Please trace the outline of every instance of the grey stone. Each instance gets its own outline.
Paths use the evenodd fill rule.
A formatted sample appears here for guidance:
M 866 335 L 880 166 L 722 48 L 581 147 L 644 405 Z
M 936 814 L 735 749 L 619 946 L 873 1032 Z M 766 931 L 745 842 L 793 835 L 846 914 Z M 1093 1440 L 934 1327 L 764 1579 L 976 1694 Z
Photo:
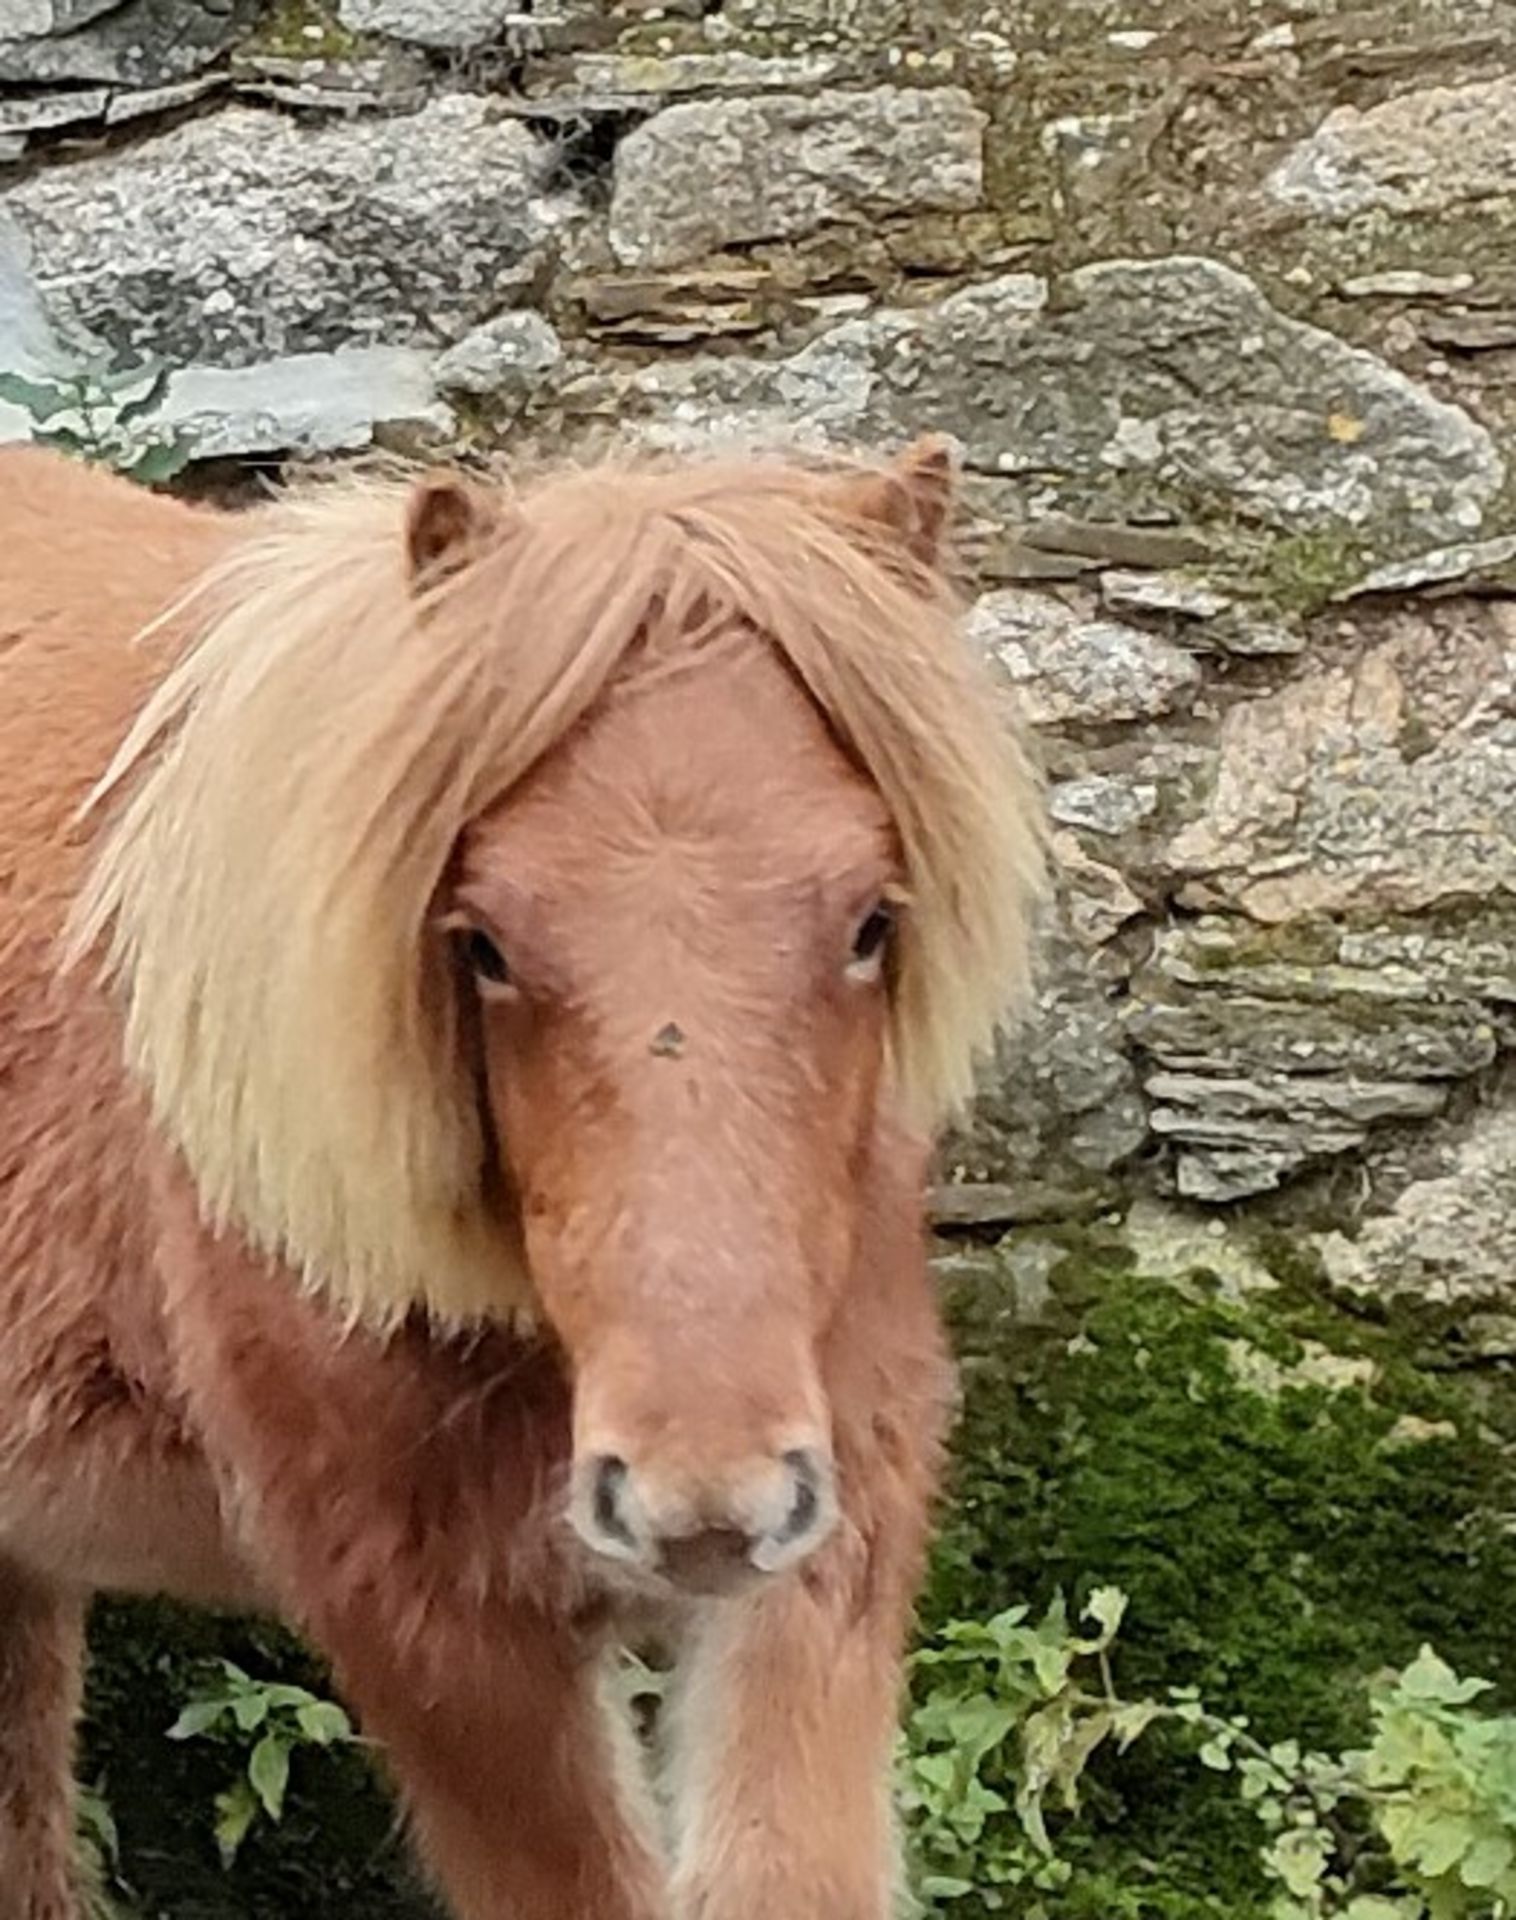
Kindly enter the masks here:
M 1348 1075 L 1297 1076 L 1284 1075 L 1235 1078 L 1159 1070 L 1146 1077 L 1146 1090 L 1156 1101 L 1168 1103 L 1162 1114 L 1155 1110 L 1152 1123 L 1158 1132 L 1224 1139 L 1246 1129 L 1255 1118 L 1275 1119 L 1306 1132 L 1316 1123 L 1362 1128 L 1387 1119 L 1422 1118 L 1437 1114 L 1446 1102 L 1446 1087 L 1422 1082 L 1356 1078 Z
M 293 58 L 254 52 L 239 57 L 234 68 L 234 87 L 239 97 L 267 101 L 330 117 L 413 113 L 423 108 L 435 89 L 424 54 L 392 45 L 379 55 Z
M 1014 1183 L 980 1181 L 935 1185 L 928 1194 L 928 1214 L 933 1225 L 942 1228 L 1033 1225 L 1066 1217 L 1081 1210 L 1079 1194 L 1066 1189 L 1048 1188 L 1036 1182 L 1021 1181 Z
M 501 286 L 535 259 L 565 210 L 544 195 L 551 154 L 523 126 L 494 116 L 482 97 L 441 95 L 413 116 L 311 128 L 279 115 L 241 106 L 178 126 L 153 141 L 29 178 L 11 189 L 3 202 L 29 237 L 38 284 L 59 314 L 122 348 L 189 364 L 245 365 L 280 354 L 365 344 L 436 344 L 478 322 L 501 304 Z
M 1154 1105 L 1148 1117 L 1154 1134 L 1174 1147 L 1174 1186 L 1182 1198 L 1224 1205 L 1274 1191 L 1308 1166 L 1357 1152 L 1368 1141 L 1368 1125 L 1326 1115 L 1304 1116 L 1270 1100 L 1267 1089 L 1168 1077 L 1173 1090 L 1191 1103 L 1180 1106 Z M 1438 1111 L 1445 1097 L 1438 1088 L 1409 1091 L 1396 1117 L 1425 1117 Z M 1390 1102 L 1386 1091 L 1379 1088 L 1381 1102 Z M 1342 1088 L 1343 1095 L 1351 1101 L 1351 1089 Z
M 374 348 L 294 356 L 261 365 L 235 369 L 189 368 L 174 375 L 156 421 L 185 435 L 197 459 L 268 453 L 316 454 L 362 449 L 373 443 L 379 427 L 403 427 L 442 437 L 453 428 L 453 416 L 435 394 L 428 356 L 407 348 Z
M 756 93 L 822 88 L 844 71 L 844 63 L 836 54 L 819 51 L 787 55 L 758 54 L 736 47 L 720 51 L 659 54 L 594 52 L 576 55 L 554 83 L 534 91 L 533 98 L 549 101 L 586 102 L 599 105 L 640 104 L 691 94 Z
M 1234 603 L 1230 596 L 1200 581 L 1169 573 L 1155 573 L 1111 570 L 1101 575 L 1101 597 L 1106 606 L 1115 613 L 1170 614 L 1189 620 L 1212 620 L 1231 609 Z
M 1304 650 L 1304 634 L 1281 621 L 1261 617 L 1233 596 L 1201 580 L 1178 573 L 1110 570 L 1100 576 L 1101 601 L 1113 612 L 1183 623 L 1193 630 L 1185 637 L 1202 649 L 1248 657 L 1292 655 Z
M 1175 1182 L 1183 1197 L 1216 1203 L 1231 1202 L 1277 1189 L 1302 1168 L 1361 1149 L 1376 1123 L 1428 1119 L 1441 1111 L 1447 1100 L 1447 1087 L 1437 1083 L 1342 1074 L 1305 1075 L 1264 1073 L 1243 1077 L 1159 1071 L 1148 1074 L 1143 1086 L 1153 1103 L 1149 1116 L 1153 1132 L 1175 1149 Z
M 113 126 L 162 114 L 209 96 L 228 85 L 224 74 L 208 74 L 161 86 L 140 88 L 110 93 L 105 113 L 106 126 Z
M 0 39 L 20 39 L 65 33 L 112 9 L 120 0 L 0 0 Z
M 1022 709 L 1035 725 L 1108 724 L 1158 716 L 1186 704 L 1200 683 L 1200 670 L 1189 654 L 1161 638 L 1111 620 L 1087 620 L 1055 597 L 1027 589 L 1005 588 L 982 595 L 971 613 L 967 629 L 971 641 L 989 655 L 1017 691 Z
M 1457 1079 L 1484 1070 L 1496 1057 L 1497 1037 L 1491 1020 L 1479 1005 L 1430 1006 L 1345 994 L 1328 1001 L 1302 1002 L 1263 998 L 1243 990 L 1176 993 L 1153 999 L 1140 979 L 1126 1016 L 1126 1033 L 1145 1053 L 1170 1070 L 1225 1079 L 1252 1076 L 1351 1074 L 1361 1080 Z
M 1209 259 L 1104 262 L 1068 275 L 1055 306 L 1037 278 L 1019 273 L 975 285 L 928 306 L 846 320 L 785 360 L 713 358 L 650 371 L 631 386 L 655 420 L 641 430 L 667 444 L 696 445 L 716 435 L 747 440 L 876 441 L 907 438 L 929 425 L 956 437 L 970 472 L 1002 476 L 1030 519 L 1047 513 L 1120 515 L 1136 502 L 1155 513 L 1196 498 L 1292 535 L 1316 526 L 1345 525 L 1372 551 L 1474 536 L 1506 473 L 1488 430 L 1372 355 L 1277 312 L 1245 275 Z
M 438 358 L 434 370 L 436 385 L 444 392 L 511 397 L 524 396 L 560 363 L 564 353 L 557 331 L 541 316 L 532 312 L 514 312 L 495 317 L 476 328 Z
M 1092 775 L 1060 782 L 1048 792 L 1048 810 L 1053 820 L 1060 824 L 1112 836 L 1125 833 L 1155 813 L 1158 802 L 1157 788 L 1151 784 L 1098 775 Z
M 859 93 L 782 94 L 674 105 L 627 134 L 617 150 L 610 228 L 611 247 L 624 266 L 669 266 L 723 247 L 803 235 L 835 222 L 865 220 L 892 214 L 973 209 L 981 200 L 984 116 L 964 91 L 954 88 L 923 90 L 883 87 Z
M 1382 565 L 1336 596 L 1340 602 L 1370 595 L 1404 593 L 1430 586 L 1478 580 L 1516 567 L 1516 535 L 1507 535 L 1480 542 L 1460 543 Z
M 57 370 L 66 362 L 66 352 L 54 333 L 29 272 L 24 239 L 0 209 L 0 371 L 34 378 Z M 30 439 L 30 418 L 23 409 L 0 399 L 0 445 Z
M 1458 204 L 1516 193 L 1516 73 L 1459 86 L 1430 88 L 1401 95 L 1367 109 L 1340 107 L 1279 166 L 1268 184 L 1274 199 L 1322 217 L 1344 218 L 1376 208 L 1400 214 L 1434 212 Z
M 65 82 L 118 83 L 135 86 L 155 86 L 182 79 L 210 65 L 257 25 L 263 0 L 199 0 L 192 7 L 181 0 L 128 0 L 122 5 L 67 9 L 82 25 L 44 37 L 8 37 L 0 31 L 0 81 L 37 85 Z
M 1493 902 L 1478 910 L 1460 901 L 1452 922 L 1421 918 L 1408 925 L 1354 926 L 1317 920 L 1302 928 L 1286 926 L 1275 932 L 1231 916 L 1201 915 L 1166 926 L 1155 937 L 1150 966 L 1161 982 L 1243 995 L 1266 1001 L 1336 1006 L 1338 1017 L 1380 1026 L 1402 1019 L 1421 1021 L 1427 1002 L 1477 1016 L 1482 1000 L 1501 1006 L 1516 1005 L 1516 913 Z M 1381 1018 L 1371 1011 L 1380 1002 L 1390 1003 Z
M 1003 1037 L 982 1077 L 980 1094 L 969 1116 L 944 1144 L 943 1163 L 951 1179 L 1082 1181 L 1109 1173 L 1140 1150 L 1150 1138 L 1145 1105 L 1122 1030 L 1120 1008 L 1098 970 L 1098 959 L 1074 930 L 1066 901 L 1051 918 L 1039 951 L 1039 980 L 1032 1011 L 1015 1033 Z
M 1257 1294 L 1276 1291 L 1279 1283 L 1224 1219 L 1140 1194 L 1134 1200 L 1122 1224 L 1122 1233 L 1139 1273 L 1183 1283 L 1202 1271 L 1218 1281 L 1223 1298 L 1239 1303 Z
M 1286 657 L 1301 653 L 1306 647 L 1306 635 L 1300 628 L 1279 620 L 1260 618 L 1238 605 L 1231 614 L 1206 629 L 1206 641 L 1220 652 L 1241 657 Z
M 1194 908 L 1227 903 L 1264 922 L 1297 921 L 1328 913 L 1411 913 L 1451 900 L 1516 895 L 1516 610 L 1503 603 L 1447 602 L 1425 611 L 1398 613 L 1385 624 L 1388 636 L 1352 662 L 1307 673 L 1276 692 L 1232 707 L 1223 720 L 1219 766 L 1205 813 L 1174 836 L 1163 857 L 1170 870 L 1188 878 L 1179 898 Z
M 1052 836 L 1052 851 L 1064 894 L 1067 923 L 1076 940 L 1088 949 L 1100 948 L 1143 911 L 1143 903 L 1117 867 L 1092 858 L 1073 834 L 1058 832 Z
M 1473 273 L 1432 274 L 1412 269 L 1393 269 L 1353 277 L 1343 282 L 1340 291 L 1349 298 L 1430 299 L 1452 298 L 1469 291 L 1476 284 Z
M 1516 307 L 1509 306 L 1501 310 L 1476 312 L 1456 311 L 1419 315 L 1415 323 L 1422 340 L 1435 347 L 1447 348 L 1465 355 L 1492 353 L 1516 348 Z
M 520 0 L 338 0 L 337 15 L 346 28 L 357 33 L 375 33 L 434 48 L 462 50 L 482 46 L 495 40 L 510 26 L 528 22 L 531 9 Z
M 1410 1183 L 1387 1210 L 1365 1220 L 1352 1238 L 1338 1231 L 1321 1237 L 1319 1245 L 1329 1275 L 1336 1284 L 1362 1292 L 1404 1297 L 1424 1304 L 1457 1304 L 1468 1300 L 1509 1299 L 1512 1277 L 1516 1272 L 1516 1110 L 1507 1105 L 1480 1110 L 1466 1134 L 1445 1152 L 1443 1170 Z
M 1310 1158 L 1290 1148 L 1272 1149 L 1264 1142 L 1245 1147 L 1221 1147 L 1204 1153 L 1179 1152 L 1175 1160 L 1175 1189 L 1183 1199 L 1210 1205 L 1226 1205 L 1278 1190 Z M 1363 1144 L 1363 1134 L 1347 1130 L 1319 1140 L 1325 1159 L 1353 1151 Z
M 0 98 L 0 137 L 19 134 L 28 135 L 104 118 L 110 98 L 109 90 L 101 88 L 84 88 L 36 96 L 7 99 Z
M 1208 559 L 1211 546 L 1184 528 L 1135 526 L 1118 522 L 1084 521 L 1054 514 L 1022 530 L 1022 538 L 1028 547 L 1055 554 L 1070 555 L 1118 568 L 1137 569 L 1161 569 L 1188 566 Z
M 1098 492 L 1101 479 L 1233 502 L 1285 530 L 1332 519 L 1367 528 L 1377 521 L 1457 531 L 1476 528 L 1505 471 L 1489 435 L 1463 412 L 1435 400 L 1395 370 L 1328 334 L 1281 316 L 1246 277 L 1211 260 L 1176 259 L 1098 264 L 1069 276 L 1065 306 L 1025 315 L 1017 288 L 1007 313 L 993 283 L 952 296 L 916 321 L 915 336 L 880 358 L 872 411 L 892 422 L 922 417 L 959 435 L 971 464 L 1008 473 L 1070 475 L 1079 493 Z M 1349 445 L 1332 436 L 1332 420 L 1349 415 L 1361 429 Z

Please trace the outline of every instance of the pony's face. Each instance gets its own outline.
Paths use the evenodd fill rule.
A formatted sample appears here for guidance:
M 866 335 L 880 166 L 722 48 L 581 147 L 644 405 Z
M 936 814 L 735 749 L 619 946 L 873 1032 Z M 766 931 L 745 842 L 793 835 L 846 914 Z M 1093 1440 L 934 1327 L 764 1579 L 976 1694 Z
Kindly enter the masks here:
M 756 640 L 718 635 L 685 659 L 636 672 L 464 838 L 445 915 L 465 990 L 476 1002 L 494 1148 L 519 1207 L 539 1305 L 566 1352 L 575 1384 L 571 1522 L 592 1551 L 687 1588 L 713 1588 L 775 1572 L 801 1559 L 827 1535 L 836 1513 L 828 1413 L 817 1349 L 853 1259 L 863 1183 L 878 1123 L 901 866 L 888 814 L 780 661 Z

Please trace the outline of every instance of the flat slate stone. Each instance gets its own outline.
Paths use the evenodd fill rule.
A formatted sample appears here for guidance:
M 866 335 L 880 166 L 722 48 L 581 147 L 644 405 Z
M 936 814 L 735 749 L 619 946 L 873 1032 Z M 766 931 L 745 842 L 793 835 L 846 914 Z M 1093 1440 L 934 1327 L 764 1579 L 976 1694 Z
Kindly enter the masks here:
M 0 16 L 0 81 L 42 86 L 60 82 L 118 83 L 135 86 L 157 86 L 185 78 L 213 63 L 256 25 L 263 10 L 262 0 L 197 0 L 193 6 L 182 0 L 131 0 L 108 9 L 71 9 L 78 28 L 42 36 L 8 37 Z
M 293 356 L 241 369 L 190 368 L 174 375 L 156 422 L 186 434 L 197 459 L 272 453 L 314 454 L 359 450 L 372 444 L 378 427 L 401 426 L 442 435 L 454 425 L 450 410 L 439 400 L 432 377 L 430 355 L 403 348 L 375 348 Z
M 983 115 L 961 88 L 923 90 L 883 87 L 860 93 L 779 94 L 678 104 L 665 109 L 625 136 L 617 149 L 610 226 L 610 245 L 622 265 L 664 267 L 733 245 L 799 236 L 837 222 L 899 214 L 973 209 L 983 197 Z

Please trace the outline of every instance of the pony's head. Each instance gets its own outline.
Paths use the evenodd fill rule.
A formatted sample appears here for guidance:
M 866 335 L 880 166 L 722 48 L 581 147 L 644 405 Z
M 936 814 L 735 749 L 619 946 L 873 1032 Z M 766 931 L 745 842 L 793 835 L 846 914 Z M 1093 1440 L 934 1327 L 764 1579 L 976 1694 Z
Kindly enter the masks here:
M 107 935 L 128 995 L 128 1049 L 216 1224 L 242 1232 L 363 1313 L 387 1316 L 419 1302 L 451 1320 L 529 1310 L 561 1346 L 574 1386 L 573 1524 L 595 1552 L 692 1587 L 779 1570 L 822 1539 L 836 1509 L 821 1347 L 858 1262 L 859 1233 L 886 1167 L 920 1178 L 901 1133 L 921 1137 L 970 1086 L 973 1057 L 1021 986 L 1040 839 L 1027 768 L 991 688 L 957 636 L 937 554 L 952 477 L 942 448 L 929 443 L 890 469 L 809 470 L 781 463 L 573 473 L 511 498 L 453 476 L 284 504 L 201 594 L 199 632 L 126 745 L 106 786 L 141 768 L 81 907 L 78 940 Z

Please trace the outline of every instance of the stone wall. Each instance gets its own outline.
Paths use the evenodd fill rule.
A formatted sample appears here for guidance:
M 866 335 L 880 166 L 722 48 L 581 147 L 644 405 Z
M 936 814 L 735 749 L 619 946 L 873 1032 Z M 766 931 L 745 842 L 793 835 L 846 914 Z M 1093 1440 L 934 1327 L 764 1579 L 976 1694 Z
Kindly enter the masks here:
M 1020 691 L 1044 744 L 1062 878 L 1035 1020 L 1012 1042 L 947 1160 L 939 1214 L 974 1232 L 1123 1211 L 1191 1233 L 1182 1209 L 1316 1258 L 1339 1284 L 1450 1305 L 1484 1352 L 1512 1349 L 1516 1221 L 1516 307 L 1516 4 L 1507 0 L 339 0 L 0 0 L 0 367 L 37 372 L 96 343 L 174 366 L 167 411 L 207 460 L 323 455 L 379 445 L 477 450 L 743 439 L 889 443 L 930 426 L 957 437 L 967 471 L 975 637 Z

